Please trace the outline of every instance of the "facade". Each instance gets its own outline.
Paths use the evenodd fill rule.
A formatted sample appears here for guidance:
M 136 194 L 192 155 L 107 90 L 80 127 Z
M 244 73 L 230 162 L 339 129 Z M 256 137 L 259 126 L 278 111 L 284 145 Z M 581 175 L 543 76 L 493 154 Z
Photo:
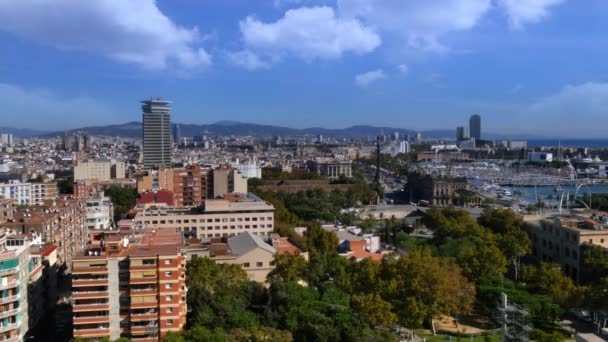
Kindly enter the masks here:
M 44 205 L 45 201 L 51 200 L 57 197 L 58 193 L 57 183 L 53 181 L 45 181 L 47 182 L 31 183 L 31 189 L 30 193 L 31 197 L 31 203 L 34 205 Z
M 143 160 L 144 168 L 148 169 L 154 167 L 158 167 L 162 166 L 167 167 L 171 165 L 171 150 L 172 146 L 171 135 L 170 108 L 170 102 L 162 100 L 158 98 L 153 98 L 149 100 L 142 101 L 143 131 Z
M 348 177 L 352 177 L 352 161 L 348 160 L 338 160 L 318 159 L 308 164 L 311 171 L 318 173 L 320 176 L 325 176 L 331 179 L 336 179 L 342 176 Z
M 90 160 L 79 162 L 74 166 L 74 182 L 83 181 L 110 181 L 114 179 L 123 179 L 126 177 L 125 164 L 123 161 L 109 160 Z
M 469 139 L 470 137 L 470 135 L 469 128 L 461 126 L 460 126 L 456 128 L 456 138 L 457 142 L 458 142 Z
M 274 214 L 275 208 L 270 203 L 266 202 L 251 194 L 242 194 L 233 196 L 229 199 L 211 199 L 205 200 L 202 207 L 190 209 L 160 206 L 141 207 L 134 220 L 137 227 L 162 230 L 166 229 L 182 231 L 186 237 L 195 238 L 205 241 L 214 238 L 235 236 L 244 232 L 249 232 L 262 236 L 269 236 L 274 230 Z
M 186 207 L 201 206 L 206 199 L 221 198 L 226 194 L 235 193 L 247 193 L 247 179 L 243 177 L 239 170 L 226 167 L 213 168 L 196 165 L 189 165 L 182 168 L 169 169 L 162 167 L 158 169 L 152 169 L 138 181 L 138 192 L 141 194 L 148 192 L 167 190 L 173 193 L 174 200 L 173 200 L 175 207 Z
M 14 145 L 14 139 L 13 134 L 7 133 L 4 133 L 0 134 L 0 145 L 11 147 Z
M 86 209 L 87 213 L 86 215 L 87 229 L 92 230 L 101 230 L 112 229 L 113 217 L 113 206 L 109 197 L 104 196 L 104 192 L 100 192 L 86 200 Z
M 74 336 L 84 338 L 100 338 L 107 337 L 113 340 L 123 337 L 129 338 L 133 341 L 159 341 L 170 331 L 178 331 L 182 330 L 186 320 L 185 258 L 182 254 L 183 247 L 181 234 L 173 229 L 163 231 L 147 231 L 141 236 L 134 238 L 108 237 L 103 244 L 104 248 L 92 248 L 76 256 L 73 261 L 72 274 Z
M 470 117 L 469 124 L 469 132 L 470 138 L 473 138 L 477 140 L 481 140 L 481 119 L 480 115 L 475 114 Z
M 245 164 L 237 163 L 232 166 L 237 169 L 238 169 L 245 178 L 262 178 L 262 171 L 261 167 L 254 162 L 254 163 Z
M 415 202 L 425 202 L 429 204 L 440 206 L 447 206 L 463 204 L 461 200 L 462 192 L 468 191 L 469 187 L 466 179 L 460 178 L 454 178 L 440 177 L 422 174 L 410 173 L 408 177 L 406 189 L 406 196 Z
M 43 205 L 20 208 L 15 211 L 12 219 L 3 224 L 4 227 L 9 228 L 18 234 L 31 234 L 40 238 L 42 244 L 49 244 L 57 246 L 57 251 L 58 265 L 68 264 L 76 253 L 83 250 L 88 240 L 88 233 L 86 227 L 86 208 L 85 201 L 81 199 L 67 198 L 59 198 L 55 200 L 48 201 Z
M 576 281 L 580 281 L 581 267 L 581 247 L 585 244 L 596 245 L 608 248 L 608 219 L 597 217 L 593 218 L 575 217 L 568 218 L 550 217 L 551 218 L 526 220 L 526 228 L 530 236 L 532 243 L 532 254 L 537 260 L 545 262 L 551 262 L 560 264 L 564 273 L 572 278 Z
M 534 151 L 528 153 L 528 161 L 531 162 L 538 162 L 542 163 L 547 162 L 552 162 L 553 160 L 553 155 L 552 153 L 544 152 L 540 152 Z
M 13 203 L 11 199 L 8 199 L 0 197 L 0 224 L 13 219 Z
M 31 199 L 31 183 L 23 183 L 17 180 L 12 180 L 7 183 L 0 184 L 0 197 L 7 199 L 11 199 L 15 204 L 20 205 L 28 205 L 32 204 Z

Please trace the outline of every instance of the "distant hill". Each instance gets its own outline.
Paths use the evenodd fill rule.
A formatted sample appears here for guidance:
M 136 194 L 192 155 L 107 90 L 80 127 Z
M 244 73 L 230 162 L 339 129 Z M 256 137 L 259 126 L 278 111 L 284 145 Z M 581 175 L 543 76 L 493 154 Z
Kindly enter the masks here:
M 180 132 L 183 137 L 206 135 L 211 136 L 228 136 L 232 135 L 243 136 L 268 137 L 279 136 L 315 136 L 351 138 L 360 137 L 373 137 L 383 132 L 388 135 L 398 132 L 401 136 L 417 134 L 414 130 L 399 128 L 366 126 L 360 125 L 339 129 L 331 129 L 316 127 L 300 129 L 278 126 L 247 123 L 228 121 L 221 121 L 211 124 L 180 124 Z M 114 136 L 125 137 L 140 137 L 142 133 L 142 126 L 141 122 L 128 122 L 128 123 L 104 126 L 96 126 L 84 127 L 76 129 L 68 130 L 68 134 L 80 133 L 84 134 Z M 450 138 L 455 134 L 450 130 L 436 130 L 434 131 L 425 131 L 421 132 L 425 137 L 442 138 Z M 65 133 L 62 131 L 48 133 L 44 132 L 31 135 L 59 136 Z
M 374 137 L 382 132 L 386 135 L 391 135 L 397 131 L 402 138 L 406 135 L 415 135 L 418 131 L 403 128 L 383 127 L 364 125 L 359 125 L 338 129 L 332 129 L 317 127 L 298 129 L 280 126 L 267 125 L 229 121 L 221 121 L 211 124 L 179 124 L 181 135 L 187 137 L 204 135 L 211 136 L 246 136 L 263 137 L 286 136 L 316 136 L 321 135 L 325 137 L 342 138 L 351 138 Z M 83 134 L 111 136 L 136 138 L 142 136 L 142 122 L 133 121 L 128 123 L 102 126 L 91 126 L 68 130 L 68 134 L 78 133 Z M 0 133 L 11 133 L 17 136 L 62 136 L 65 131 L 48 132 L 37 130 L 0 127 Z M 426 138 L 437 138 L 452 139 L 456 132 L 452 130 L 429 130 L 420 132 Z M 483 135 L 485 139 L 506 139 L 508 136 L 488 133 Z M 511 139 L 527 139 L 521 136 L 510 136 Z M 535 137 L 527 137 L 531 139 Z
M 0 128 L 0 133 L 5 133 L 12 134 L 15 136 L 19 137 L 34 136 L 38 136 L 50 133 L 48 131 L 44 131 L 25 128 L 2 127 L 0 127 Z

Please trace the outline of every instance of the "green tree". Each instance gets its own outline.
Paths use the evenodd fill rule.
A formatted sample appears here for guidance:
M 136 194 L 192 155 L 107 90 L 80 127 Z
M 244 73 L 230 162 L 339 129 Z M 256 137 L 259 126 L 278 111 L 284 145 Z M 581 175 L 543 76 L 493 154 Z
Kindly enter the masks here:
M 275 268 L 268 274 L 267 279 L 270 282 L 278 281 L 285 282 L 296 282 L 304 278 L 307 267 L 306 260 L 302 256 L 289 253 L 277 254 L 274 257 L 274 264 Z
M 434 333 L 433 318 L 442 315 L 456 315 L 469 313 L 472 309 L 475 296 L 475 286 L 467 280 L 458 266 L 434 255 L 427 249 L 413 251 L 407 255 L 397 260 L 388 259 L 383 261 L 380 272 L 381 280 L 382 297 L 390 301 L 396 311 L 400 321 L 411 327 L 417 327 L 425 321 L 429 322 Z
M 135 189 L 121 187 L 116 185 L 112 185 L 106 192 L 106 193 L 111 199 L 114 209 L 115 222 L 126 216 L 125 215 L 135 206 L 137 197 L 137 193 Z
M 571 278 L 564 276 L 558 264 L 542 263 L 539 267 L 532 265 L 525 265 L 522 269 L 522 279 L 528 286 L 531 290 L 540 293 L 550 296 L 553 300 L 564 308 L 568 308 L 576 302 L 579 294 L 579 290 Z
M 186 270 L 186 283 L 189 288 L 199 287 L 205 289 L 211 293 L 221 288 L 235 288 L 245 283 L 248 279 L 246 272 L 242 269 L 240 265 L 234 264 L 219 264 L 207 257 L 202 257 L 194 256 L 187 265 Z
M 352 306 L 354 311 L 360 316 L 361 320 L 369 323 L 373 327 L 388 326 L 396 322 L 397 318 L 393 311 L 392 305 L 388 302 L 382 299 L 380 295 L 372 294 L 364 294 L 360 295 L 353 295 L 352 299 Z
M 323 229 L 317 224 L 312 224 L 307 230 L 305 234 L 306 245 L 309 251 L 314 254 L 322 254 L 331 252 L 337 250 L 339 241 L 336 235 Z

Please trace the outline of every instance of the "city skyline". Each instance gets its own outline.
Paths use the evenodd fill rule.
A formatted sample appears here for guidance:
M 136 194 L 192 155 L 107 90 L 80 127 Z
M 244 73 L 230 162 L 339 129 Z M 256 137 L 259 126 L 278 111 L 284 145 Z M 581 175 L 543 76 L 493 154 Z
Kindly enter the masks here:
M 154 94 L 174 100 L 173 122 L 202 124 L 225 120 L 301 128 L 315 126 L 334 128 L 356 125 L 381 125 L 415 130 L 452 129 L 473 112 L 484 116 L 484 132 L 572 137 L 603 137 L 608 118 L 603 112 L 608 102 L 607 70 L 600 57 L 608 52 L 602 34 L 608 26 L 604 19 L 608 4 L 595 0 L 582 4 L 569 0 L 541 0 L 528 7 L 506 0 L 449 0 L 445 6 L 386 0 L 364 7 L 363 1 L 272 1 L 252 4 L 245 1 L 201 3 L 197 2 L 141 1 L 137 6 L 125 1 L 109 1 L 103 6 L 93 2 L 77 3 L 67 0 L 52 3 L 41 1 L 30 7 L 9 0 L 0 6 L 0 39 L 5 47 L 0 68 L 0 98 L 4 105 L 2 126 L 55 130 L 138 121 L 137 100 Z M 52 20 L 44 20 L 40 14 L 54 9 L 59 14 Z M 315 27 L 306 32 L 293 31 L 294 26 Z M 135 15 L 148 26 L 126 20 Z M 553 124 L 570 120 L 567 126 Z M 396 28 L 395 22 L 408 23 Z

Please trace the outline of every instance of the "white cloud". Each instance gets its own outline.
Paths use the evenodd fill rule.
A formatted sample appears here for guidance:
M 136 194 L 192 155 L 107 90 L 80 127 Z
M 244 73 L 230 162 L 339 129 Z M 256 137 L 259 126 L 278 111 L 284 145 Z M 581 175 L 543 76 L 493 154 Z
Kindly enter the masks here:
M 395 33 L 403 36 L 411 47 L 432 51 L 441 52 L 447 50 L 439 41 L 441 36 L 449 32 L 467 30 L 473 28 L 484 14 L 491 8 L 491 0 L 451 0 L 435 1 L 405 0 L 338 0 L 338 11 L 342 17 L 359 18 L 365 23 L 376 27 L 383 31 Z
M 249 50 L 240 50 L 242 51 L 232 52 L 228 53 L 228 57 L 230 62 L 238 66 L 250 71 L 260 69 L 264 69 L 269 67 L 271 65 L 267 62 L 261 60 L 259 56 L 253 52 Z
M 403 74 L 407 74 L 409 71 L 409 67 L 405 64 L 401 64 L 397 66 L 398 70 Z
M 499 4 L 506 12 L 510 26 L 514 29 L 521 29 L 525 23 L 536 23 L 549 15 L 549 8 L 560 4 L 564 2 L 564 0 L 499 0 Z
M 92 51 L 99 53 L 119 61 L 137 64 L 150 69 L 164 69 L 171 64 L 183 69 L 211 64 L 211 56 L 197 44 L 202 40 L 197 28 L 188 29 L 177 25 L 160 11 L 155 0 L 97 0 L 93 1 L 71 0 L 5 0 L 0 2 L 0 30 L 14 33 L 40 43 L 57 48 Z
M 551 127 L 551 131 L 545 133 L 550 135 L 581 136 L 582 133 L 588 136 L 605 136 L 605 128 L 608 124 L 608 83 L 601 83 L 590 82 L 577 85 L 568 85 L 564 87 L 557 93 L 535 100 L 523 109 L 518 122 L 525 122 L 525 127 L 534 127 L 546 131 L 547 127 Z
M 112 121 L 127 121 L 124 116 L 117 115 L 115 111 L 107 106 L 89 97 L 63 98 L 45 89 L 26 89 L 15 85 L 0 83 L 0 103 L 2 103 L 2 125 L 12 127 L 24 127 L 45 130 L 60 130 L 97 124 L 105 124 Z
M 292 54 L 308 61 L 316 59 L 335 59 L 348 52 L 359 54 L 369 53 L 378 47 L 381 43 L 381 39 L 374 30 L 361 24 L 356 18 L 345 19 L 337 17 L 332 7 L 303 7 L 286 11 L 283 17 L 276 22 L 266 23 L 250 16 L 240 22 L 240 28 L 246 47 L 254 52 L 269 55 L 276 59 L 279 55 Z
M 355 76 L 355 84 L 360 87 L 365 88 L 372 84 L 372 83 L 388 78 L 382 69 L 375 69 L 377 70 L 370 71 L 365 73 L 359 74 Z

